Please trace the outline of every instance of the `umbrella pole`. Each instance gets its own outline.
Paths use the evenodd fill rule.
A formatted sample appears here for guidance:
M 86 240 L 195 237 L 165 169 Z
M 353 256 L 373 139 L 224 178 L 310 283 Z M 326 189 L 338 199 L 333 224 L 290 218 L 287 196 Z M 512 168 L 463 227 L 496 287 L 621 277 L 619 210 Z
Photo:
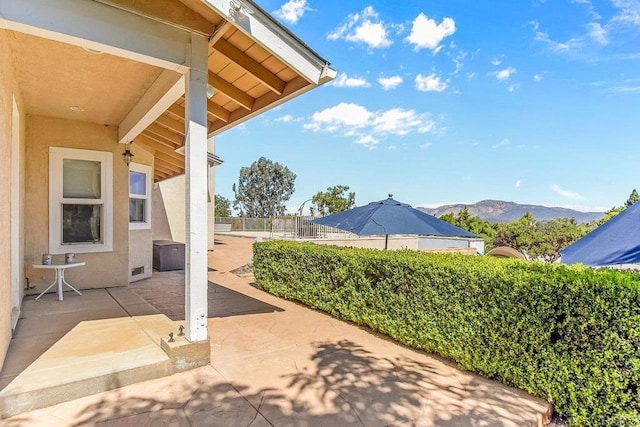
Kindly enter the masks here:
M 388 246 L 388 234 L 386 234 L 385 237 L 385 245 L 384 250 L 387 250 Z

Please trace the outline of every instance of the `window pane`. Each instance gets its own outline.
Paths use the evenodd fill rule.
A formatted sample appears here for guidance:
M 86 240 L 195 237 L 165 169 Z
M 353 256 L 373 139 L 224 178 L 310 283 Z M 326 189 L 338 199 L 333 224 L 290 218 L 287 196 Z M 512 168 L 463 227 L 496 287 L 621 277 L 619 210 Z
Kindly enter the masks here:
M 146 188 L 146 174 L 140 172 L 130 171 L 130 194 L 143 195 L 147 195 Z
M 63 204 L 62 209 L 63 222 L 62 237 L 62 244 L 85 243 L 101 243 L 101 227 L 102 205 Z
M 129 199 L 129 222 L 134 222 L 145 223 L 145 206 L 146 204 L 144 199 Z
M 63 198 L 101 199 L 101 162 L 97 161 L 70 159 L 63 159 Z

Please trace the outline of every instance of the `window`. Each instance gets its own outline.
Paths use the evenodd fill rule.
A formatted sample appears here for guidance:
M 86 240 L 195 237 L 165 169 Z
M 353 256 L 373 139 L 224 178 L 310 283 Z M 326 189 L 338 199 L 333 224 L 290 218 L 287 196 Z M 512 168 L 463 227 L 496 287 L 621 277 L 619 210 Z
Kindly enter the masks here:
M 139 164 L 131 163 L 129 175 L 129 229 L 151 229 L 151 207 L 150 200 L 151 178 L 151 167 Z
M 113 250 L 112 235 L 113 214 L 112 191 L 112 153 L 108 152 L 50 147 L 49 154 L 49 251 L 54 254 L 69 252 L 85 253 L 92 252 L 108 252 Z

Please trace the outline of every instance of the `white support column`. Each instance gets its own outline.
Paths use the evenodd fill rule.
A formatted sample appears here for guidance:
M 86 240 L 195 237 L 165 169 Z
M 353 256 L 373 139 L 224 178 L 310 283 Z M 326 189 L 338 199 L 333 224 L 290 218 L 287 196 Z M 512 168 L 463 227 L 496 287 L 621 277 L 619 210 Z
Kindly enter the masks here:
M 214 250 L 215 234 L 215 166 L 210 164 L 208 174 L 208 184 L 209 198 L 210 202 L 208 204 L 208 250 L 210 251 Z M 215 147 L 214 138 L 210 137 L 208 143 L 208 152 L 215 153 Z
M 207 340 L 207 289 L 208 285 L 207 272 L 207 186 L 208 176 L 207 147 L 207 97 L 206 99 L 208 47 L 207 39 L 197 35 L 191 35 L 190 68 L 185 77 L 186 94 L 185 109 L 185 124 L 186 136 L 185 140 L 186 184 L 186 253 L 185 290 L 185 304 L 186 338 L 192 342 Z

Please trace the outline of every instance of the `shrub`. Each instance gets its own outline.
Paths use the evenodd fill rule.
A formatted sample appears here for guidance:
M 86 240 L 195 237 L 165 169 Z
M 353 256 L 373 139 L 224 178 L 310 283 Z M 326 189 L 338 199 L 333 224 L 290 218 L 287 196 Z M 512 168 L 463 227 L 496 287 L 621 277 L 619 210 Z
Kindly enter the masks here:
M 402 251 L 384 251 L 335 247 L 292 242 L 262 242 L 254 246 L 254 271 L 257 283 L 263 289 L 277 296 L 299 301 L 345 320 L 368 326 L 406 345 L 453 359 L 463 368 L 519 388 L 553 403 L 558 413 L 571 418 L 572 425 L 640 425 L 640 275 L 626 272 L 482 257 Z

